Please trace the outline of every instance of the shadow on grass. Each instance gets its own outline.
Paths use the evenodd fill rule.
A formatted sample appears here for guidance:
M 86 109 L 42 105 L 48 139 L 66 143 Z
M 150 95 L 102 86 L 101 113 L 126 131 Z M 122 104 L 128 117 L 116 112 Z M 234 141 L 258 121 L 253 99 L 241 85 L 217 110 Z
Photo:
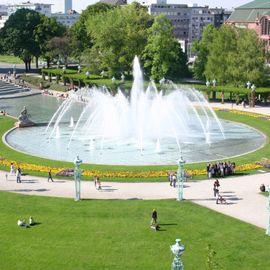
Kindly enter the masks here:
M 179 224 L 175 223 L 166 223 L 168 224 L 162 223 L 164 224 L 158 224 L 161 226 L 176 226 Z

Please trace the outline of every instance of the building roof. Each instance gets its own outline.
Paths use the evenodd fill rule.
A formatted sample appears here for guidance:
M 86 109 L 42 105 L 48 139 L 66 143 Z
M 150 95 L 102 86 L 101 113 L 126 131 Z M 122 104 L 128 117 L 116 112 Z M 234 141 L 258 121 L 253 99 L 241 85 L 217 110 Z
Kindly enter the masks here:
M 261 17 L 266 15 L 270 15 L 270 0 L 256 0 L 236 8 L 228 19 L 227 22 L 254 22 Z
M 270 8 L 270 1 L 268 0 L 255 0 L 251 2 L 250 2 L 239 7 L 237 7 L 242 9 L 245 8 L 251 9 L 249 8 L 258 8 L 262 9 L 266 8 Z
M 113 5 L 126 5 L 127 4 L 127 0 L 100 0 L 100 2 Z

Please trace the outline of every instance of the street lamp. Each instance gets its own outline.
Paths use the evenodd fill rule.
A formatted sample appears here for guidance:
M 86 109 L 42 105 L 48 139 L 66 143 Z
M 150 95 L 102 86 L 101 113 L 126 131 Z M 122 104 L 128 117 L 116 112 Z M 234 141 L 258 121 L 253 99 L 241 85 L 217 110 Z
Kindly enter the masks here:
M 13 67 L 13 74 L 15 77 L 16 73 L 16 64 L 14 64 Z
M 183 190 L 184 174 L 184 166 L 185 162 L 182 157 L 182 155 L 179 160 L 176 162 L 178 162 L 177 179 L 178 185 L 178 189 L 177 200 L 179 201 L 183 200 Z
M 82 161 L 79 157 L 78 155 L 74 161 L 75 167 L 74 172 L 75 188 L 75 201 L 79 201 L 81 197 L 80 194 L 80 183 L 81 171 L 80 166 L 82 162 Z
M 172 264 L 171 270 L 184 270 L 184 266 L 182 260 L 181 261 L 181 256 L 185 250 L 185 246 L 181 244 L 181 240 L 180 239 L 176 239 L 176 243 L 174 245 L 170 246 L 170 248 L 175 257 L 174 258 Z
M 268 213 L 269 217 L 268 218 L 268 222 L 267 226 L 266 235 L 270 236 L 270 187 L 269 184 L 266 188 L 266 190 L 268 193 L 268 205 L 267 210 L 268 208 Z

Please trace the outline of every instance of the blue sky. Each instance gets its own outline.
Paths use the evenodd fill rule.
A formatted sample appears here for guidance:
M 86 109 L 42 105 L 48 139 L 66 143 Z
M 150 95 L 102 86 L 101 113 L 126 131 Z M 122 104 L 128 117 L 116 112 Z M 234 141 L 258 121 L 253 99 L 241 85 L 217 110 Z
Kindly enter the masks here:
M 211 7 L 221 7 L 230 9 L 233 7 L 237 7 L 252 1 L 253 0 L 227 0 L 223 1 L 217 0 L 166 0 L 169 2 L 167 3 L 185 4 L 198 3 L 196 4 L 201 5 L 203 6 L 208 5 Z M 99 1 L 93 0 L 73 0 L 73 9 L 79 11 L 86 8 L 89 5 L 97 2 Z M 26 2 L 26 0 L 0 0 L 0 4 L 4 4 L 11 3 L 9 4 L 15 3 L 19 3 Z M 54 3 L 57 1 L 62 1 L 60 0 L 31 0 L 31 2 L 38 3 Z

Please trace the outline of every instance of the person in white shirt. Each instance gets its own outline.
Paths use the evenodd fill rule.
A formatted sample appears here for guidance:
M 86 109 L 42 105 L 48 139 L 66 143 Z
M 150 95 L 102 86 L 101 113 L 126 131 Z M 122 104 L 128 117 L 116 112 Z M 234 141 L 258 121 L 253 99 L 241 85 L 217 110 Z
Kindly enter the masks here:
M 24 220 L 20 219 L 17 221 L 17 224 L 18 226 L 27 228 L 28 227 L 26 223 L 25 224 Z
M 29 221 L 29 225 L 32 226 L 36 223 L 35 222 L 32 216 L 30 216 Z

